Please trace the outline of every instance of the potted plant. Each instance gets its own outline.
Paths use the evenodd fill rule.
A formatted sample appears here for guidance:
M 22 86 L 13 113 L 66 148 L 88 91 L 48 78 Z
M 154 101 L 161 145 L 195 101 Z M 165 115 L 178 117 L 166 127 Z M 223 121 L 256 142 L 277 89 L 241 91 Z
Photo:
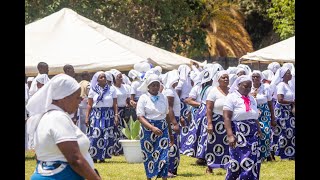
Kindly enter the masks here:
M 122 133 L 126 136 L 127 139 L 122 139 L 118 141 L 122 144 L 120 145 L 122 145 L 125 158 L 128 163 L 141 163 L 143 162 L 143 158 L 141 150 L 139 133 L 140 129 L 140 123 L 138 120 L 134 121 L 131 118 L 128 123 L 128 125 L 124 120 L 124 125 L 126 126 L 122 129 Z

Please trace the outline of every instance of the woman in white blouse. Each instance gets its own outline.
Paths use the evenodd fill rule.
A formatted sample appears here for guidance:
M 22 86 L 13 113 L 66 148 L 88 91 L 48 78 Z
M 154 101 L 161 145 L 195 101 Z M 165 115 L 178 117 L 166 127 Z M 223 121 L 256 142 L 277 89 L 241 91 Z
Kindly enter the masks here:
M 35 145 L 35 150 L 37 158 L 37 164 L 36 169 L 31 177 L 32 180 L 43 179 L 78 179 L 76 180 L 92 179 L 99 180 L 100 178 L 94 170 L 94 163 L 88 151 L 90 144 L 88 137 L 73 123 L 70 117 L 70 114 L 75 113 L 82 98 L 80 96 L 80 87 L 76 80 L 69 76 L 64 74 L 60 74 L 55 76 L 32 96 L 26 107 L 32 115 L 28 121 L 28 133 L 34 135 Z
M 292 111 L 293 107 L 295 103 L 295 97 L 294 90 L 290 87 L 289 82 L 292 78 L 291 71 L 286 67 L 282 67 L 278 69 L 270 85 L 271 86 L 276 86 L 277 100 L 274 111 L 276 119 L 277 125 L 274 131 L 273 143 L 278 145 L 275 148 L 275 155 L 280 156 L 281 159 L 294 159 L 295 155 L 295 117 Z
M 112 76 L 107 72 L 100 71 L 95 73 L 90 83 L 90 88 L 88 96 L 88 107 L 86 117 L 86 125 L 88 126 L 87 135 L 90 140 L 90 147 L 89 151 L 95 163 L 98 159 L 103 163 L 105 158 L 110 158 L 114 151 L 114 129 L 118 124 L 118 112 L 116 91 L 113 87 L 109 85 L 112 80 L 113 82 Z
M 168 176 L 177 175 L 177 172 L 180 161 L 179 143 L 180 129 L 179 123 L 181 118 L 183 118 L 180 113 L 181 108 L 180 103 L 180 99 L 176 91 L 175 92 L 175 87 L 177 86 L 179 79 L 179 74 L 177 70 L 173 70 L 168 72 L 163 76 L 162 83 L 163 83 L 165 88 L 162 92 L 167 98 L 168 100 L 169 111 L 168 115 L 171 123 L 171 127 L 173 130 L 172 134 L 173 134 L 174 139 L 173 146 L 170 147 L 169 156 L 169 170 Z
M 163 94 L 159 92 L 160 86 L 160 80 L 157 74 L 150 74 L 139 88 L 139 90 L 146 93 L 141 95 L 138 101 L 136 110 L 137 112 L 138 119 L 141 123 L 140 140 L 144 163 L 145 170 L 146 174 L 148 180 L 155 176 L 160 177 L 163 179 L 167 179 L 168 174 L 169 160 L 168 153 L 169 155 L 169 136 L 170 138 L 170 143 L 174 142 L 172 133 L 171 128 L 168 124 L 170 124 L 170 121 L 167 115 L 169 111 L 168 100 Z
M 123 77 L 121 72 L 115 69 L 111 70 L 114 80 L 115 80 L 113 86 L 116 91 L 117 99 L 118 111 L 118 115 L 119 121 L 118 126 L 115 126 L 114 135 L 115 135 L 114 154 L 115 155 L 123 154 L 123 149 L 121 143 L 119 143 L 119 140 L 125 138 L 124 133 L 123 135 L 122 130 L 124 127 L 124 114 L 125 116 L 124 112 L 127 106 L 129 108 L 130 94 L 128 85 L 124 84 L 123 83 Z
M 259 178 L 261 160 L 260 162 L 259 135 L 261 138 L 261 132 L 258 120 L 259 112 L 257 108 L 257 103 L 253 96 L 249 94 L 251 90 L 252 84 L 252 78 L 248 75 L 242 75 L 238 77 L 230 88 L 225 103 L 223 107 L 223 115 L 225 128 L 227 132 L 227 136 L 229 145 L 230 160 L 227 169 L 226 179 L 243 179 L 258 180 Z
M 263 76 L 261 72 L 257 70 L 254 70 L 251 75 L 253 83 L 251 91 L 251 95 L 254 97 L 257 102 L 260 113 L 259 119 L 260 127 L 262 132 L 262 136 L 260 140 L 261 159 L 269 161 L 274 160 L 270 157 L 272 157 L 270 153 L 271 143 L 271 126 L 275 128 L 276 124 L 274 113 L 274 109 L 273 107 L 271 91 L 268 84 L 268 86 L 262 83 Z
M 208 167 L 206 171 L 208 173 L 212 173 L 212 169 L 217 168 L 225 168 L 230 159 L 226 131 L 224 127 L 223 111 L 223 107 L 228 91 L 229 79 L 228 72 L 225 70 L 218 72 L 217 76 L 215 76 L 214 80 L 214 84 L 218 83 L 218 86 L 212 88 L 209 93 L 206 100 L 207 109 L 206 111 L 206 115 L 208 123 L 207 130 L 208 134 L 206 143 L 207 145 L 205 157 Z

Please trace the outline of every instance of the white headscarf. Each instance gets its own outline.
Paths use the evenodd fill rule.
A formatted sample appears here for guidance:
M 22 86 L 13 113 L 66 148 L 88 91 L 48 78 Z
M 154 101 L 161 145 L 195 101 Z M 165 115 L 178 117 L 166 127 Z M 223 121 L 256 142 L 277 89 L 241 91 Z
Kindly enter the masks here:
M 27 82 L 31 82 L 30 81 L 32 82 L 34 78 L 35 77 L 28 77 L 27 80 Z
M 137 78 L 139 80 L 141 80 L 141 73 L 136 70 L 133 69 L 128 72 L 128 77 L 129 77 L 133 80 Z
M 150 63 L 146 62 L 138 62 L 140 63 L 136 63 L 134 66 L 134 70 L 135 70 L 141 73 L 144 73 L 151 69 L 151 67 Z
M 103 71 L 99 71 L 95 73 L 92 78 L 90 82 L 90 87 L 91 89 L 95 87 L 98 82 L 97 80 L 99 76 L 99 75 L 105 73 Z
M 228 69 L 227 70 L 229 74 L 238 74 L 236 73 L 238 69 L 237 67 L 236 67 L 228 67 Z
M 113 83 L 113 76 L 112 72 L 108 71 L 103 72 L 105 73 L 106 79 L 107 81 L 111 81 L 112 85 Z M 121 73 L 120 70 L 119 72 Z
M 273 73 L 277 73 L 275 72 L 281 67 L 279 63 L 277 62 L 273 62 L 269 64 L 267 68 L 268 69 L 272 71 Z
M 219 82 L 218 81 L 221 77 L 222 76 L 226 74 L 229 75 L 228 71 L 227 70 L 224 70 L 220 71 L 214 76 L 213 81 L 213 86 L 219 86 Z
M 47 74 L 41 74 L 35 78 L 36 81 L 42 84 L 45 84 L 50 80 Z
M 270 86 L 275 87 L 273 86 L 278 86 L 276 85 L 283 81 L 283 77 L 285 74 L 285 73 L 290 69 L 286 67 L 282 67 L 280 68 L 279 68 L 275 74 L 275 75 L 272 80 L 270 84 Z
M 131 81 L 130 80 L 126 75 L 127 74 L 122 74 L 123 82 L 124 84 L 131 85 Z
M 242 71 L 246 72 L 245 73 L 245 75 L 250 75 L 246 73 L 248 73 L 244 68 L 240 67 L 238 68 L 237 69 L 236 74 L 240 73 Z
M 243 68 L 245 71 L 246 75 L 249 75 L 252 71 L 250 67 L 248 65 L 244 64 L 240 64 L 236 67 L 241 68 Z
M 231 93 L 237 90 L 238 90 L 238 85 L 243 82 L 246 81 L 251 81 L 252 83 L 252 79 L 251 76 L 247 75 L 242 75 L 238 77 L 237 78 L 233 83 L 229 90 L 229 93 Z
M 111 73 L 115 78 L 120 74 L 122 73 L 118 70 L 116 69 L 112 69 L 108 72 L 112 72 Z
M 186 81 L 189 77 L 188 76 L 191 70 L 191 68 L 189 66 L 185 65 L 180 65 L 178 68 L 179 75 L 179 79 L 182 81 Z
M 160 84 L 160 79 L 158 75 L 154 74 L 150 74 L 150 75 L 146 77 L 145 82 L 144 80 L 140 87 L 137 88 L 137 90 L 143 92 L 147 92 L 148 90 L 148 86 L 153 82 L 159 82 Z
M 295 76 L 295 68 L 293 63 L 285 63 L 281 66 L 284 67 L 286 67 L 290 69 L 292 76 Z
M 165 88 L 169 89 L 172 88 L 172 85 L 177 82 L 179 81 L 179 75 L 178 70 L 173 70 L 171 71 L 170 71 L 166 73 L 165 74 L 162 78 L 162 83 L 164 84 Z
M 265 79 L 264 75 L 262 74 L 260 70 L 253 70 L 250 76 L 252 77 L 253 74 L 259 74 L 261 78 L 260 81 L 262 82 L 263 79 Z
M 214 75 L 212 70 L 210 69 L 206 69 L 202 71 L 201 71 L 200 75 L 201 79 L 201 84 L 203 84 L 207 82 L 208 82 L 213 79 Z
M 267 69 L 267 70 L 262 71 L 262 75 L 263 74 L 265 79 L 271 81 L 272 81 L 272 80 L 274 76 L 274 74 L 271 70 Z
M 68 75 L 64 74 L 59 74 L 55 76 L 32 96 L 29 100 L 27 106 L 26 104 L 26 109 L 27 109 L 31 116 L 28 120 L 28 126 L 27 124 L 28 130 L 27 129 L 28 133 L 29 134 L 33 135 L 44 113 L 47 111 L 53 100 L 59 100 L 72 94 L 77 91 L 80 87 L 79 83 L 73 78 Z
M 235 74 L 229 74 L 229 87 L 231 87 L 234 82 L 237 78 L 238 76 Z

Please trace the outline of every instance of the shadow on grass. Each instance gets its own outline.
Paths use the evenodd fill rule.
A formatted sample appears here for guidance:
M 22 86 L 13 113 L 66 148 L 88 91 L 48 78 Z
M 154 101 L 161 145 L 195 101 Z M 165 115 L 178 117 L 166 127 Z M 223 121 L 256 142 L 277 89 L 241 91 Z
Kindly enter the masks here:
M 127 163 L 126 161 L 114 161 L 114 160 L 105 160 L 105 162 L 104 163 L 97 163 L 97 164 L 110 164 L 111 163 L 111 164 L 126 164 Z M 129 164 L 129 163 L 128 164 Z
M 25 156 L 25 160 L 36 160 L 35 157 L 36 156 L 30 157 L 32 156 Z
M 188 173 L 178 173 L 178 176 L 185 177 L 190 177 L 203 176 L 202 174 L 198 174 Z

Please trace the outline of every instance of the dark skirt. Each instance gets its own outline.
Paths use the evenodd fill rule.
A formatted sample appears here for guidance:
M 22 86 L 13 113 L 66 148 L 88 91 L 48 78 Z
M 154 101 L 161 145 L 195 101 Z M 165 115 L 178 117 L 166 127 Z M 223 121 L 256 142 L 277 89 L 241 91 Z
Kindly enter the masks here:
M 278 144 L 275 148 L 275 154 L 281 158 L 282 159 L 294 158 L 295 156 L 295 117 L 292 112 L 293 105 L 287 105 L 281 104 L 277 102 L 276 104 L 275 111 L 275 115 L 277 124 L 277 128 L 275 130 L 273 140 L 274 140 L 274 144 Z
M 230 156 L 230 160 L 227 169 L 226 179 L 229 180 L 234 179 L 234 180 L 238 179 L 242 180 L 246 179 L 253 180 L 258 180 L 259 178 L 261 161 L 260 160 L 260 152 L 258 136 L 258 126 L 255 120 L 251 119 L 249 120 L 235 121 L 231 121 L 232 129 L 233 132 L 236 137 L 237 142 L 235 148 L 229 147 Z
M 114 112 L 113 107 L 103 107 L 99 108 L 92 108 L 89 118 L 90 124 L 89 128 L 87 128 L 87 135 L 90 141 L 90 145 L 89 154 L 90 152 L 92 158 L 95 159 L 103 160 L 106 158 L 111 158 L 112 154 L 114 151 Z
M 205 157 L 207 164 L 208 167 L 212 169 L 215 168 L 226 168 L 228 163 L 230 159 L 229 150 L 229 145 L 227 139 L 227 134 L 224 125 L 224 120 L 222 115 L 217 114 L 213 114 L 213 119 L 212 117 L 213 123 L 213 133 L 211 134 L 208 133 L 206 144 L 207 144 L 207 147 L 205 151 Z
M 160 137 L 154 134 L 151 130 L 146 128 L 142 125 L 141 124 L 140 136 L 140 140 L 143 157 L 144 164 L 146 175 L 149 179 L 155 176 L 163 177 L 167 177 L 168 175 L 169 157 L 169 138 L 168 125 L 165 119 L 161 120 L 148 120 L 150 124 L 160 129 L 163 133 Z

